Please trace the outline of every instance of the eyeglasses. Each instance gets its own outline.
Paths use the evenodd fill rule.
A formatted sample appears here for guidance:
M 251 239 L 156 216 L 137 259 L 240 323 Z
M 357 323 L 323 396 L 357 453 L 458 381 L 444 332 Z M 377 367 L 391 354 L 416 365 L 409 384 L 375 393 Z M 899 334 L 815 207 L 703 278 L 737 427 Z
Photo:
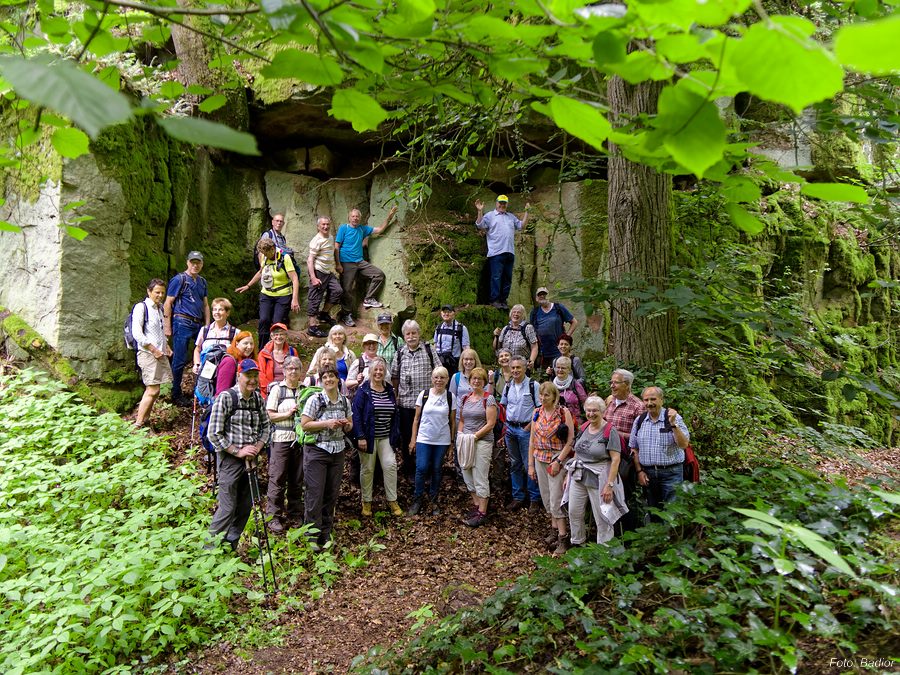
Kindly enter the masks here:
M 624 381 L 610 381 L 610 385 L 612 386 L 616 386 L 626 384 Z
M 273 222 L 284 222 L 284 219 L 283 219 L 275 218 L 277 219 L 273 219 Z

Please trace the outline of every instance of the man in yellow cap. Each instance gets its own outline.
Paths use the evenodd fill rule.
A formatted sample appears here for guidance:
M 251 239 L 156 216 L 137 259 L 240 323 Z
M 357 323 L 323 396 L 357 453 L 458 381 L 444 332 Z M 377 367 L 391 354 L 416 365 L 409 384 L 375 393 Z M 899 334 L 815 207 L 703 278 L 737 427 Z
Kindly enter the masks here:
M 475 224 L 477 228 L 486 232 L 488 248 L 487 258 L 490 275 L 490 286 L 489 303 L 497 309 L 508 310 L 507 300 L 510 292 L 515 258 L 514 238 L 516 230 L 521 230 L 527 223 L 530 204 L 526 203 L 525 212 L 521 220 L 513 214 L 507 212 L 509 198 L 502 194 L 497 197 L 495 209 L 483 215 L 484 202 L 478 198 L 475 202 L 477 213 Z

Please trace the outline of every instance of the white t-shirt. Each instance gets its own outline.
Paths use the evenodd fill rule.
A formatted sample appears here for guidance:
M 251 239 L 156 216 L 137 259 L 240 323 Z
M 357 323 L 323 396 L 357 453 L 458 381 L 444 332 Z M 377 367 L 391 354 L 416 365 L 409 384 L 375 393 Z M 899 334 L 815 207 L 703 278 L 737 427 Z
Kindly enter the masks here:
M 429 396 L 421 411 L 416 441 L 432 445 L 447 445 L 451 444 L 450 412 L 448 405 L 447 390 L 436 396 L 433 391 L 429 389 Z M 420 408 L 425 393 L 421 391 L 416 400 L 416 406 Z M 457 397 L 452 396 L 452 410 L 457 411 Z

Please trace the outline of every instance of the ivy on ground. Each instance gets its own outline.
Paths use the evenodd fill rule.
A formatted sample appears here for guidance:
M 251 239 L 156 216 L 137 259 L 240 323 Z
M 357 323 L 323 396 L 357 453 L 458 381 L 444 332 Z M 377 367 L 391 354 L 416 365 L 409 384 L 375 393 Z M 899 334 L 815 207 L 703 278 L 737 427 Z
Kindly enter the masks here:
M 400 653 L 374 650 L 356 663 L 357 672 L 486 672 L 490 673 L 539 672 L 785 672 L 826 670 L 830 657 L 887 657 L 888 637 L 900 631 L 896 536 L 898 494 L 831 484 L 814 475 L 787 467 L 760 467 L 748 475 L 722 470 L 712 471 L 701 484 L 687 484 L 685 493 L 661 514 L 661 520 L 606 546 L 589 545 L 570 551 L 563 560 L 543 559 L 538 571 L 499 591 L 479 608 L 465 610 L 436 623 Z M 732 507 L 745 507 L 747 519 Z
M 173 472 L 164 453 L 165 444 L 135 431 L 114 414 L 101 415 L 79 402 L 63 386 L 29 370 L 14 377 L 0 379 L 0 490 L 4 507 L 0 512 L 0 623 L 5 637 L 0 646 L 0 670 L 6 674 L 32 672 L 87 672 L 129 670 L 135 657 L 144 662 L 158 655 L 182 651 L 200 644 L 225 625 L 231 614 L 228 598 L 246 592 L 239 580 L 251 570 L 238 558 L 202 549 L 208 520 L 208 504 L 192 482 Z

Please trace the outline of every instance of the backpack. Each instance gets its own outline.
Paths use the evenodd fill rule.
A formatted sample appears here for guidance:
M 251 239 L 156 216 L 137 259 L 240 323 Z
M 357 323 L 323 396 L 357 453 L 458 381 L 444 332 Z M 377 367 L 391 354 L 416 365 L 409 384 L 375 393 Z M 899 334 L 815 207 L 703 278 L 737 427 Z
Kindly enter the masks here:
M 528 337 L 526 329 L 531 323 L 522 323 L 518 328 L 514 328 L 509 324 L 503 327 L 498 338 L 498 348 L 502 345 L 506 335 L 511 330 L 521 332 L 527 347 L 530 349 L 532 344 Z
M 211 414 L 211 405 L 205 411 L 199 425 L 198 431 L 200 436 L 202 445 L 210 455 L 215 455 L 216 451 L 209 440 L 207 436 Z M 232 387 L 225 391 L 228 393 L 231 399 L 232 407 L 231 411 L 224 420 L 224 429 L 227 430 L 230 424 L 230 420 L 240 407 L 240 398 L 237 392 Z M 261 415 L 266 415 L 261 402 L 261 394 L 259 397 L 255 396 L 251 396 L 251 412 Z
M 449 353 L 451 357 L 457 340 L 462 342 L 463 328 L 462 324 L 455 320 L 453 322 L 449 327 L 444 325 L 442 321 L 435 330 L 434 337 L 434 341 L 437 346 L 439 344 L 438 339 L 440 336 L 449 335 L 451 336 L 451 343 L 449 352 L 439 352 L 439 355 L 443 356 L 445 354 Z
M 536 325 L 536 319 L 538 315 L 537 313 L 541 307 L 538 306 L 533 307 L 529 317 L 529 321 L 532 325 Z M 566 322 L 564 318 L 561 306 L 557 303 L 553 303 L 553 309 L 556 313 L 562 322 L 563 326 Z
M 200 370 L 196 382 L 194 394 L 201 406 L 207 406 L 211 404 L 215 397 L 216 377 L 217 371 L 224 358 L 228 355 L 226 347 L 219 342 L 202 350 L 201 357 Z
M 445 392 L 447 396 L 447 400 L 449 413 L 449 421 L 450 427 L 452 430 L 452 424 L 455 416 L 454 415 L 452 407 L 453 397 L 452 392 L 448 389 L 446 389 Z M 423 410 L 428 399 L 430 392 L 430 387 L 423 390 L 423 397 L 421 405 Z
M 564 390 L 560 390 L 560 402 L 567 408 L 572 415 L 575 426 L 581 425 L 582 414 L 581 409 L 587 397 L 583 387 L 578 380 L 573 377 L 572 386 Z M 572 395 L 566 396 L 567 392 Z M 571 399 L 574 394 L 574 401 Z M 584 393 L 584 397 L 580 396 Z
M 215 322 L 211 322 L 205 329 L 202 344 L 203 346 L 209 340 L 218 340 L 216 341 L 226 340 L 226 338 L 214 338 L 210 337 L 210 331 L 215 324 Z M 237 332 L 237 329 L 229 324 L 229 330 L 227 340 L 229 344 L 232 342 Z M 203 349 L 202 345 L 200 349 Z M 201 357 L 202 359 L 202 352 Z
M 528 390 L 531 397 L 532 403 L 535 409 L 539 407 L 536 396 L 534 392 L 534 385 L 538 383 L 534 380 L 529 379 L 529 385 Z M 507 383 L 503 393 L 503 397 L 506 397 L 508 401 L 508 393 L 511 387 L 512 381 L 507 382 Z
M 321 387 L 305 387 L 297 398 L 297 408 L 301 415 L 307 401 L 314 395 L 319 395 L 323 400 L 323 405 L 327 405 L 328 401 Z M 318 438 L 318 432 L 307 432 L 303 430 L 301 421 L 298 419 L 295 426 L 295 431 L 297 438 L 297 443 L 301 445 L 315 445 Z M 350 407 L 346 396 L 339 394 L 340 399 L 346 416 L 350 417 Z
M 506 432 L 506 423 L 505 408 L 495 401 L 495 406 L 497 410 L 497 418 L 493 428 L 494 442 L 499 443 L 505 438 Z M 460 405 L 460 427 L 462 424 L 462 409 L 471 393 L 464 397 Z M 492 395 L 485 393 L 482 400 L 485 411 L 487 410 L 487 398 Z
M 435 367 L 435 362 L 434 353 L 429 343 L 423 343 L 423 344 L 430 361 L 431 368 L 433 371 Z M 402 362 L 402 350 L 398 348 L 396 353 L 397 365 L 397 374 L 396 378 L 399 383 Z
M 611 431 L 613 427 L 612 422 L 607 422 L 603 429 L 603 437 L 608 446 Z M 625 453 L 627 446 L 624 436 L 620 434 L 619 436 L 620 444 L 620 454 Z M 583 432 L 590 425 L 590 421 L 586 421 L 579 427 L 579 434 Z
M 277 287 L 273 287 L 275 273 L 285 268 L 285 255 L 280 250 L 276 250 L 276 255 L 274 264 L 267 260 L 261 266 L 260 282 L 263 289 L 272 292 L 280 291 L 292 286 L 292 281 Z
M 683 480 L 689 482 L 700 482 L 700 469 L 699 462 L 691 445 L 689 444 L 684 450 L 685 458 L 683 464 Z M 648 412 L 643 412 L 637 419 L 637 425 L 634 432 L 637 433 L 648 416 Z M 666 408 L 662 408 L 661 414 L 665 422 L 666 427 L 669 426 L 666 417 Z
M 133 305 L 125 320 L 123 329 L 126 348 L 133 351 L 138 351 L 139 347 L 132 333 L 132 318 L 135 307 L 139 304 L 143 306 L 144 312 L 144 316 L 142 325 L 142 329 L 146 329 L 146 325 L 149 319 L 149 310 L 145 302 L 142 301 Z

